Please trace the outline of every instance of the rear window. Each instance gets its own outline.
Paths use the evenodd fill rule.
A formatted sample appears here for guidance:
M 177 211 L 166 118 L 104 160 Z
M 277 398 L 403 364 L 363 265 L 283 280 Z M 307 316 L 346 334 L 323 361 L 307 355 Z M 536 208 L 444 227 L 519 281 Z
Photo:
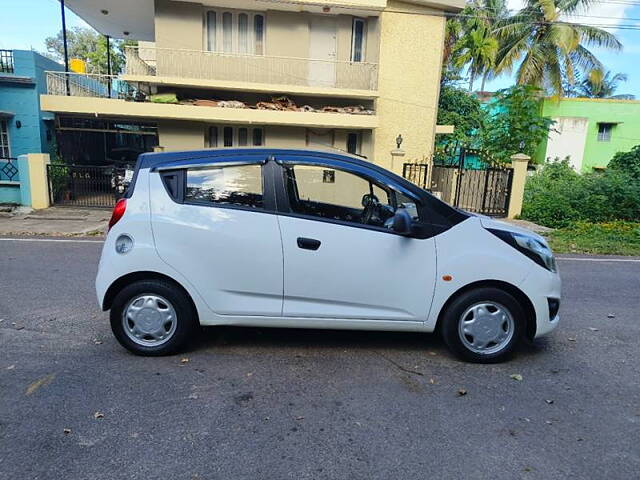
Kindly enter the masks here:
M 186 169 L 186 187 L 184 198 L 186 202 L 192 202 L 240 206 L 254 208 L 264 208 L 261 165 L 243 165 L 235 166 L 207 167 Z

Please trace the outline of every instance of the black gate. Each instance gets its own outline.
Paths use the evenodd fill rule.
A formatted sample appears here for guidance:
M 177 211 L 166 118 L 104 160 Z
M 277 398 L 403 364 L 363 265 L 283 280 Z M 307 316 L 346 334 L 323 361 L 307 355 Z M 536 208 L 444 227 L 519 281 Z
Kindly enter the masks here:
M 472 212 L 493 216 L 506 216 L 508 211 L 514 169 L 498 165 L 490 160 L 484 152 L 462 148 L 455 156 L 449 156 L 450 162 L 440 162 L 432 167 L 430 184 L 427 185 L 427 174 L 422 172 L 427 172 L 427 164 L 405 164 L 403 169 L 404 177 L 422 187 L 428 189 L 443 200 L 459 208 Z M 422 175 L 414 175 L 417 170 Z
M 51 164 L 46 167 L 49 187 L 50 203 L 54 205 L 107 208 L 113 207 L 117 199 L 116 188 L 116 168 L 112 166 L 84 166 L 57 164 Z

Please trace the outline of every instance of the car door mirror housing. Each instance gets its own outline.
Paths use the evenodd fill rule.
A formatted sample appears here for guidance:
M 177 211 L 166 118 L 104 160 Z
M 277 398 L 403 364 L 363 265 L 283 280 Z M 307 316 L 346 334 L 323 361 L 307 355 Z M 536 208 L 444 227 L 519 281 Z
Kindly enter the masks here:
M 392 230 L 397 233 L 403 235 L 410 235 L 413 230 L 413 220 L 411 216 L 408 211 L 404 208 L 398 208 L 393 217 Z

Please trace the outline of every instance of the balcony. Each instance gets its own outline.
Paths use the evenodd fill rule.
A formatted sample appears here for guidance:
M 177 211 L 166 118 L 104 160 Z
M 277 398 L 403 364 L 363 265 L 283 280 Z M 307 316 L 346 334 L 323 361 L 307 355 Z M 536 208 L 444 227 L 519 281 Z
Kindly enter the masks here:
M 125 51 L 126 57 L 126 77 L 156 77 L 160 80 L 169 78 L 181 80 L 174 83 L 187 85 L 194 82 L 201 85 L 214 87 L 216 82 L 231 82 L 238 89 L 243 89 L 240 84 L 258 84 L 265 87 L 261 90 L 287 91 L 288 87 L 300 87 L 300 93 L 308 92 L 312 89 L 337 94 L 339 90 L 353 91 L 353 96 L 373 96 L 377 89 L 378 65 L 374 63 L 309 59 L 305 58 L 238 54 L 191 50 L 148 47 L 127 47 Z
M 48 71 L 47 76 L 47 95 L 41 95 L 41 110 L 59 113 L 98 116 L 109 118 L 130 118 L 149 120 L 182 120 L 212 123 L 280 125 L 320 128 L 369 129 L 377 128 L 377 117 L 373 111 L 362 111 L 356 107 L 352 113 L 334 108 L 309 110 L 309 106 L 305 106 L 276 110 L 260 104 L 251 105 L 241 102 L 227 102 L 183 100 L 169 103 L 155 102 L 149 94 L 148 85 L 143 82 L 127 81 L 117 77 L 107 75 L 70 73 Z

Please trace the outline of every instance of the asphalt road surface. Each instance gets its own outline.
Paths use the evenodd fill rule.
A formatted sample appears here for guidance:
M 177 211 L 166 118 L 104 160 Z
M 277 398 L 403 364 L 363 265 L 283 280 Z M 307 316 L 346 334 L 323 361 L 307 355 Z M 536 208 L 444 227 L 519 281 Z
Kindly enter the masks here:
M 437 336 L 428 334 L 265 329 L 207 328 L 191 351 L 179 356 L 141 359 L 124 351 L 111 335 L 106 314 L 97 308 L 93 285 L 101 243 L 0 240 L 0 478 L 5 479 L 404 479 L 464 478 L 469 479 L 563 478 L 628 479 L 640 477 L 640 261 L 560 260 L 564 291 L 561 326 L 549 337 L 522 348 L 511 362 L 489 366 L 465 364 L 452 357 Z

